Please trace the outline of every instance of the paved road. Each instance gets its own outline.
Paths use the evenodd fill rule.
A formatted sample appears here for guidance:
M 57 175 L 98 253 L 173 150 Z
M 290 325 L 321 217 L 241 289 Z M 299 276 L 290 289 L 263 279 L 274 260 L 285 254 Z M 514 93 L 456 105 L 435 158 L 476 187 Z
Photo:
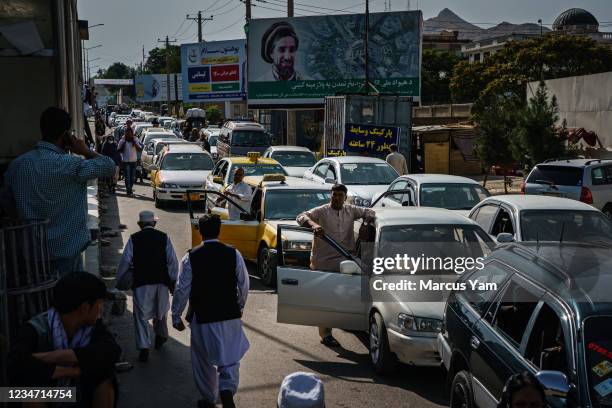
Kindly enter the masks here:
M 366 337 L 335 330 L 336 336 L 344 348 L 335 351 L 320 345 L 316 328 L 281 324 L 276 322 L 276 294 L 259 283 L 257 277 L 251 276 L 251 288 L 243 321 L 251 347 L 242 362 L 240 387 L 237 397 L 237 406 L 252 408 L 275 408 L 279 385 L 286 374 L 298 371 L 315 372 L 324 379 L 327 407 L 438 407 L 448 405 L 441 370 L 404 367 L 394 376 L 387 378 L 374 375 L 368 364 L 367 348 L 364 344 Z M 155 407 L 191 407 L 199 397 L 192 378 L 189 345 L 189 331 L 178 332 L 170 328 L 171 339 L 163 350 L 152 352 L 148 363 L 136 363 L 137 353 L 134 342 L 130 297 L 126 314 L 112 321 L 111 328 L 117 334 L 128 361 L 134 362 L 134 369 L 127 373 L 120 374 L 120 407 L 150 406 Z M 131 233 L 137 230 L 137 213 L 144 209 L 154 209 L 160 219 L 157 227 L 169 234 L 180 258 L 190 246 L 190 234 L 187 211 L 183 205 L 159 211 L 154 208 L 150 186 L 137 185 L 135 189 L 136 197 L 127 198 L 121 188 L 116 195 L 101 200 L 108 210 L 102 215 L 102 225 L 116 228 L 120 222 L 129 227 L 119 237 L 111 238 L 111 245 L 103 248 L 103 264 L 113 266 L 117 264 L 124 244 Z

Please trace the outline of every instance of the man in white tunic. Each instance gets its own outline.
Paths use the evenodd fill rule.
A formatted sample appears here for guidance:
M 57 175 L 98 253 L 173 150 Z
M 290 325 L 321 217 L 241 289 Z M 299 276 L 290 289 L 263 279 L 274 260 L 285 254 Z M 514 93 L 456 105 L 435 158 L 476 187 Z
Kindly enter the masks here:
M 242 327 L 241 317 L 249 291 L 249 278 L 246 266 L 240 252 L 222 243 L 217 239 L 220 233 L 221 221 L 218 215 L 205 215 L 199 219 L 199 228 L 203 243 L 189 251 L 182 260 L 172 305 L 173 326 L 180 331 L 185 329 L 181 316 L 189 299 L 190 304 L 187 319 L 190 323 L 191 331 L 191 348 L 192 366 L 196 384 L 203 399 L 197 402 L 199 407 L 213 408 L 219 396 L 224 408 L 235 408 L 233 397 L 238 389 L 239 377 L 239 363 L 250 346 Z
M 164 233 L 154 228 L 157 220 L 153 212 L 148 210 L 140 212 L 138 225 L 142 229 L 130 237 L 124 249 L 117 273 L 118 287 L 131 272 L 132 276 L 133 308 L 137 347 L 140 351 L 139 360 L 143 362 L 148 360 L 149 352 L 152 342 L 148 324 L 148 320 L 153 320 L 153 326 L 155 334 L 155 348 L 159 349 L 168 339 L 167 314 L 170 308 L 169 293 L 173 291 L 178 273 L 178 263 L 174 248 L 169 237 Z
M 244 209 L 250 212 L 250 208 L 252 196 L 252 189 L 247 183 L 243 182 L 244 176 L 244 169 L 240 167 L 234 173 L 233 183 L 225 189 L 224 194 L 229 197 Z M 229 220 L 239 220 L 241 211 L 234 205 L 228 201 L 227 206 L 228 206 Z

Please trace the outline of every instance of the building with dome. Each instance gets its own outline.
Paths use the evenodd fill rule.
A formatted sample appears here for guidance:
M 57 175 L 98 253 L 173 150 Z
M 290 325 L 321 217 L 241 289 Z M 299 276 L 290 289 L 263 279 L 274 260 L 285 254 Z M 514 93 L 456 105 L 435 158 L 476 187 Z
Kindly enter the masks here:
M 554 20 L 552 28 L 553 29 L 552 34 L 566 34 L 587 36 L 600 43 L 604 43 L 612 47 L 612 33 L 599 32 L 599 23 L 595 16 L 588 11 L 580 8 L 572 8 L 563 12 Z

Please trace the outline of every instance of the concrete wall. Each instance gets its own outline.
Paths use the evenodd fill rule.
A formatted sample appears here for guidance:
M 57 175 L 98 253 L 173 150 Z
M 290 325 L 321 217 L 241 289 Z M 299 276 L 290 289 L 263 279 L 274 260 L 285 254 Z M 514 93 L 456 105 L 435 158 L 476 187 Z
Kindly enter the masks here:
M 612 149 L 612 72 L 598 74 L 564 78 L 545 81 L 549 96 L 555 95 L 559 106 L 559 126 L 565 118 L 567 128 L 584 128 L 597 134 L 604 147 Z M 527 96 L 530 97 L 537 91 L 538 81 L 527 84 Z

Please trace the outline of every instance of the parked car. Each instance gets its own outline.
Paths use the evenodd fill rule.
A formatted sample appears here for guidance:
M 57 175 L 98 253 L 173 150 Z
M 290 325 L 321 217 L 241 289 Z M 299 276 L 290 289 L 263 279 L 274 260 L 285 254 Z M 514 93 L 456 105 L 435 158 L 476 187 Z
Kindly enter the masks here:
M 263 157 L 267 157 L 275 159 L 283 166 L 290 176 L 297 177 L 303 177 L 306 169 L 312 167 L 316 162 L 316 158 L 313 152 L 308 149 L 309 148 L 298 146 L 272 146 L 264 152 Z
M 360 264 L 369 265 L 368 258 L 378 257 L 385 259 L 423 254 L 423 257 L 454 257 L 460 253 L 465 257 L 481 258 L 487 256 L 492 250 L 494 243 L 478 225 L 463 216 L 444 209 L 413 207 L 408 209 L 376 209 L 376 219 L 367 249 L 362 240 L 360 259 L 351 258 L 351 248 L 343 248 L 336 243 L 338 254 L 348 259 L 340 263 L 340 272 L 313 270 L 307 267 L 289 266 L 283 263 L 286 245 L 282 243 L 277 244 L 278 259 L 280 263 L 277 269 L 278 294 L 277 321 L 283 323 L 340 328 L 348 330 L 369 331 L 369 353 L 372 366 L 377 373 L 384 374 L 393 371 L 398 361 L 417 366 L 439 367 L 441 363 L 437 350 L 437 336 L 441 329 L 445 303 L 441 295 L 435 294 L 429 298 L 419 298 L 416 292 L 383 289 L 385 284 L 402 282 L 408 280 L 415 282 L 436 277 L 452 284 L 459 276 L 452 270 L 446 273 L 426 268 L 419 268 L 414 275 L 393 269 L 379 275 L 372 274 L 372 269 L 366 266 L 361 269 Z M 282 237 L 293 229 L 289 226 L 281 226 Z M 362 227 L 356 226 L 356 231 Z
M 376 158 L 356 156 L 346 156 L 342 157 L 330 157 L 322 159 L 313 166 L 305 171 L 304 178 L 328 185 L 331 190 L 332 184 L 339 183 L 346 185 L 348 192 L 348 202 L 360 206 L 368 207 L 373 201 L 373 197 L 385 191 L 392 182 L 399 176 L 395 169 L 383 160 Z
M 161 208 L 169 201 L 187 201 L 186 192 L 191 189 L 202 189 L 205 180 L 213 168 L 214 164 L 209 153 L 203 150 L 198 146 L 192 146 L 178 145 L 165 148 L 163 153 L 159 160 L 159 164 L 151 167 L 151 184 L 153 188 L 153 197 L 156 208 Z M 202 194 L 199 199 L 205 199 Z
M 486 285 L 474 287 L 468 284 L 466 290 L 452 292 L 448 299 L 444 317 L 443 331 L 438 335 L 438 349 L 448 373 L 451 407 L 466 407 L 493 408 L 498 406 L 504 385 L 511 375 L 526 371 L 536 375 L 548 393 L 548 402 L 550 407 L 606 407 L 610 405 L 609 385 L 612 381 L 611 357 L 612 343 L 612 304 L 609 293 L 612 286 L 612 248 L 608 245 L 576 243 L 550 243 L 512 243 L 499 248 L 486 260 L 484 269 L 464 274 L 458 282 L 477 281 Z
M 415 206 L 422 206 L 455 210 L 466 216 L 477 203 L 491 195 L 488 190 L 483 187 L 476 181 L 469 178 L 451 175 L 433 174 L 413 174 L 401 176 L 391 183 L 387 191 L 398 190 L 409 190 L 409 192 L 388 195 L 377 202 L 375 206 L 388 207 Z
M 612 222 L 601 212 L 590 205 L 573 200 L 555 197 L 528 195 L 499 195 L 487 198 L 476 205 L 469 214 L 469 218 L 475 221 L 488 233 L 493 237 L 505 241 L 550 241 L 557 242 L 572 241 L 595 242 L 612 242 Z M 499 235 L 506 234 L 505 238 Z
M 245 156 L 251 152 L 256 152 L 263 153 L 271 144 L 270 138 L 263 126 L 255 122 L 247 120 L 230 120 L 225 122 L 221 130 L 217 146 L 217 150 L 219 157 Z
M 570 160 L 552 160 L 536 165 L 529 174 L 521 189 L 524 194 L 535 194 L 574 199 L 591 205 L 605 213 L 608 217 L 612 217 L 612 161 L 597 159 L 574 159 Z

